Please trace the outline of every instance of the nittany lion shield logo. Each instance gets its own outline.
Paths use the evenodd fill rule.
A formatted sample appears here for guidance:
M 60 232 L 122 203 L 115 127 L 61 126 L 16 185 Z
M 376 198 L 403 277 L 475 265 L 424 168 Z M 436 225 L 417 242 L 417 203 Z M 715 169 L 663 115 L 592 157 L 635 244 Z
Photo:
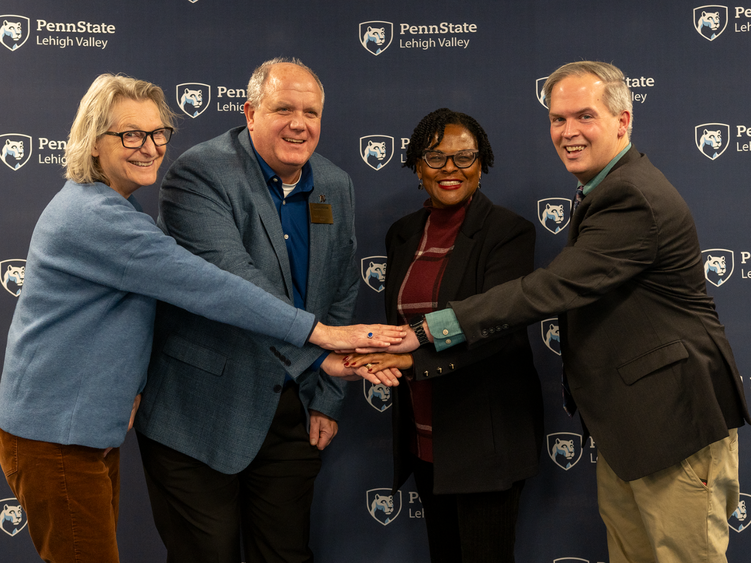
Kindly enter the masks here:
M 202 114 L 208 107 L 211 99 L 211 88 L 208 84 L 198 83 L 185 83 L 176 85 L 176 99 L 180 108 L 184 113 L 192 118 L 195 118 Z
M 375 170 L 378 171 L 385 167 L 393 157 L 394 151 L 394 137 L 385 135 L 369 135 L 360 138 L 360 153 L 361 157 L 366 164 Z
M 391 495 L 391 489 L 386 488 L 370 489 L 366 493 L 366 506 L 371 516 L 377 521 L 385 526 L 393 522 L 398 516 L 402 507 L 402 498 L 401 491 L 397 491 L 396 495 Z
M 366 284 L 372 289 L 377 292 L 382 292 L 385 288 L 386 262 L 387 256 L 370 256 L 361 259 L 361 275 Z
M 547 110 L 548 106 L 547 101 L 544 94 L 543 87 L 548 77 L 537 78 L 535 85 L 536 93 L 536 98 Z
M 711 249 L 702 251 L 702 257 L 704 264 L 705 277 L 708 282 L 717 287 L 721 286 L 729 279 L 733 272 L 734 268 L 734 251 L 726 249 Z
M 18 15 L 9 15 L 0 15 L 0 22 L 2 22 L 2 34 L 0 37 L 1 44 L 11 51 L 15 51 L 25 44 L 29 36 L 30 24 L 29 18 Z
M 550 457 L 556 465 L 567 471 L 577 464 L 581 457 L 582 453 L 582 436 L 578 434 L 561 432 L 547 435 L 547 450 Z
M 16 535 L 25 528 L 28 522 L 25 512 L 16 498 L 8 498 L 0 500 L 0 508 L 2 511 L 0 514 L 0 528 L 7 534 L 12 537 Z
M 726 27 L 728 22 L 728 10 L 726 6 L 716 5 L 705 5 L 693 9 L 693 20 L 695 29 L 701 36 L 710 41 L 714 40 L 722 34 Z
M 359 23 L 359 39 L 361 44 L 367 51 L 376 56 L 382 54 L 391 44 L 393 36 L 393 23 L 385 21 L 368 21 Z
M 714 160 L 724 153 L 729 145 L 730 131 L 730 127 L 728 124 L 716 123 L 706 123 L 695 126 L 695 142 L 698 149 L 710 160 Z
M 16 297 L 20 295 L 24 281 L 26 260 L 21 259 L 12 259 L 8 260 L 0 261 L 0 281 L 5 289 L 12 295 Z
M 569 224 L 571 209 L 571 200 L 564 198 L 547 198 L 538 201 L 538 208 L 537 215 L 540 222 L 547 230 L 554 234 L 560 233 Z
M 740 493 L 739 503 L 736 509 L 732 514 L 728 522 L 730 528 L 739 533 L 748 528 L 751 523 L 751 514 L 748 513 L 751 511 L 751 495 L 743 493 Z
M 375 384 L 363 379 L 363 389 L 364 395 L 368 403 L 377 411 L 382 412 L 386 411 L 392 405 L 391 396 L 391 388 L 381 383 Z
M 0 135 L 0 158 L 6 166 L 12 170 L 17 171 L 28 162 L 32 153 L 32 137 L 23 134 L 12 133 Z
M 540 324 L 542 340 L 551 351 L 560 356 L 561 354 L 561 347 L 558 318 L 556 317 L 542 320 Z

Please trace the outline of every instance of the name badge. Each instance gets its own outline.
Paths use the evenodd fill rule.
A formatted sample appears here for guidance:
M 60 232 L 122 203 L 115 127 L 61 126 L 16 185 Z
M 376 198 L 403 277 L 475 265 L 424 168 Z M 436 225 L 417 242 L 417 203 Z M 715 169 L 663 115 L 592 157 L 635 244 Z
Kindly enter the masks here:
M 311 224 L 334 224 L 333 217 L 332 208 L 330 204 L 320 203 L 309 203 L 310 215 Z

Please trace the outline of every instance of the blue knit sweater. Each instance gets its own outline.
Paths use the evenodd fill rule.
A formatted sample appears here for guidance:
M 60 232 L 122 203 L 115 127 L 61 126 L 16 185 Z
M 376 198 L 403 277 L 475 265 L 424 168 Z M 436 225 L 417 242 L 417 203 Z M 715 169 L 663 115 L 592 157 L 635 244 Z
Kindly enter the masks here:
M 123 442 L 134 398 L 144 386 L 151 349 L 156 300 L 163 300 L 200 315 L 284 340 L 302 347 L 315 322 L 314 316 L 277 300 L 252 284 L 209 263 L 178 246 L 173 239 L 163 234 L 132 196 L 128 201 L 103 183 L 83 185 L 68 182 L 44 210 L 34 230 L 27 259 L 24 285 L 12 320 L 0 386 L 0 428 L 12 434 L 29 439 L 102 448 L 119 446 Z

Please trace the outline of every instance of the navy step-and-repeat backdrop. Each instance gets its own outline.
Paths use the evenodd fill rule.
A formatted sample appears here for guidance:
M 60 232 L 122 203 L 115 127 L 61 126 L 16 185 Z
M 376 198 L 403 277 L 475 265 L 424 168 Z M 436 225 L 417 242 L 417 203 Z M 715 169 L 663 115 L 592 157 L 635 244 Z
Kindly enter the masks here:
M 751 168 L 751 72 L 751 5 L 707 5 L 677 0 L 582 1 L 578 2 L 473 0 L 468 2 L 381 0 L 373 2 L 277 0 L 266 2 L 190 0 L 137 0 L 115 3 L 92 0 L 4 0 L 0 6 L 0 281 L 0 350 L 3 346 L 18 295 L 23 291 L 25 259 L 32 230 L 43 208 L 61 187 L 66 139 L 78 103 L 95 76 L 103 72 L 120 72 L 160 84 L 181 120 L 164 165 L 191 146 L 245 122 L 241 110 L 250 73 L 262 61 L 277 56 L 298 56 L 320 75 L 327 92 L 319 152 L 350 173 L 356 186 L 359 250 L 362 278 L 356 321 L 383 322 L 384 235 L 394 220 L 420 207 L 425 196 L 411 172 L 400 167 L 413 126 L 428 112 L 444 106 L 473 115 L 487 130 L 497 162 L 482 184 L 487 195 L 537 224 L 536 264 L 545 266 L 565 244 L 575 180 L 565 170 L 550 144 L 547 115 L 539 93 L 546 76 L 561 64 L 580 59 L 604 60 L 623 68 L 633 93 L 635 125 L 633 140 L 681 191 L 694 213 L 703 249 L 708 289 L 725 324 L 749 395 L 751 370 L 751 251 L 748 184 Z M 338 437 L 324 455 L 324 468 L 316 484 L 312 541 L 318 562 L 428 562 L 422 505 L 411 481 L 387 503 L 391 481 L 390 389 L 352 382 Z M 560 408 L 558 326 L 554 317 L 528 328 L 546 401 L 546 443 L 539 474 L 525 487 L 518 529 L 517 560 L 524 562 L 607 562 L 605 531 L 597 513 L 595 483 L 597 444 L 582 440 L 579 419 L 569 420 Z M 120 545 L 123 562 L 164 562 L 165 551 L 153 526 L 137 449 L 131 434 L 123 447 Z M 730 521 L 729 562 L 742 563 L 751 560 L 751 429 L 741 428 L 741 503 Z M 0 561 L 18 563 L 38 561 L 25 528 L 26 515 L 0 479 Z M 157 216 L 157 187 L 146 187 L 136 195 L 150 214 Z

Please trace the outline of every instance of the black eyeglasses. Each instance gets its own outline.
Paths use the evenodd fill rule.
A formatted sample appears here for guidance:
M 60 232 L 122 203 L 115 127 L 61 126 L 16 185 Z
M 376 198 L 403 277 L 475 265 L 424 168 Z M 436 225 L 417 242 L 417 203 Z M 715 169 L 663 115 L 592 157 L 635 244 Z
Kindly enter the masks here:
M 465 169 L 471 166 L 477 159 L 479 151 L 463 150 L 452 154 L 447 154 L 437 151 L 425 151 L 422 158 L 430 168 L 437 169 L 442 168 L 447 162 L 450 157 L 457 168 Z
M 120 137 L 124 148 L 141 148 L 145 143 L 147 138 L 150 136 L 155 146 L 163 146 L 168 144 L 174 131 L 172 127 L 163 127 L 149 132 L 138 130 L 133 130 L 121 132 L 112 132 L 108 131 L 103 134 L 106 135 Z

